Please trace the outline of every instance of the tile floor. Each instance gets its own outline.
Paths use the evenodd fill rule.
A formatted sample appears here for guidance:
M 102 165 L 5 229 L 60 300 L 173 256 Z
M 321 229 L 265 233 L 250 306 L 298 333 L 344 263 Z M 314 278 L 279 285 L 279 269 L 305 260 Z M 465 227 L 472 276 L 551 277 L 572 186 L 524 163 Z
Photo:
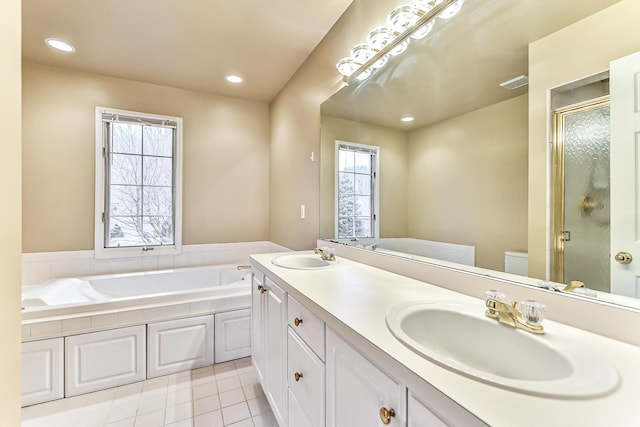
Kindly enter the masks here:
M 142 382 L 32 406 L 22 409 L 22 427 L 277 427 L 277 423 L 270 409 L 249 357 L 238 360 L 152 379 Z

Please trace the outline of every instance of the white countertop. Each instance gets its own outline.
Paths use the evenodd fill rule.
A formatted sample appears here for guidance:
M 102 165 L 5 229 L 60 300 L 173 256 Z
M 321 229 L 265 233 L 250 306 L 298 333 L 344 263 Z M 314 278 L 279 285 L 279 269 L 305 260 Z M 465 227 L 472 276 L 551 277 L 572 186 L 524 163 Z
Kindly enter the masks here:
M 562 399 L 534 396 L 489 385 L 446 369 L 418 355 L 398 341 L 386 327 L 385 317 L 388 310 L 398 304 L 417 301 L 435 301 L 484 305 L 485 301 L 342 258 L 337 267 L 321 270 L 296 270 L 275 266 L 270 262 L 280 254 L 252 255 L 252 264 L 276 277 L 276 283 L 313 311 L 338 333 L 357 334 L 381 352 L 373 361 L 385 371 L 385 365 L 380 365 L 380 358 L 387 359 L 391 366 L 397 362 L 404 368 L 397 379 L 410 387 L 418 383 L 411 377 L 414 373 L 417 380 L 426 381 L 490 426 L 546 426 L 640 426 L 640 347 L 621 342 L 549 320 L 543 321 L 547 337 L 559 336 L 610 362 L 619 372 L 621 379 L 619 387 L 604 397 L 584 399 Z M 398 376 L 397 371 L 390 375 Z

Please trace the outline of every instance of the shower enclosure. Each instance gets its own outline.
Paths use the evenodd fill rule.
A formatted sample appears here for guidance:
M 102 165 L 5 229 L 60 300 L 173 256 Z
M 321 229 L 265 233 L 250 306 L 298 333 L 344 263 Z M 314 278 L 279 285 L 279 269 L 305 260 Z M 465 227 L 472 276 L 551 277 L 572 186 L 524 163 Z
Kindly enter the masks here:
M 610 121 L 609 95 L 556 109 L 553 113 L 554 136 L 552 158 L 552 226 L 553 246 L 551 278 L 554 282 L 567 283 L 574 280 L 583 281 L 586 287 L 609 292 L 610 288 Z

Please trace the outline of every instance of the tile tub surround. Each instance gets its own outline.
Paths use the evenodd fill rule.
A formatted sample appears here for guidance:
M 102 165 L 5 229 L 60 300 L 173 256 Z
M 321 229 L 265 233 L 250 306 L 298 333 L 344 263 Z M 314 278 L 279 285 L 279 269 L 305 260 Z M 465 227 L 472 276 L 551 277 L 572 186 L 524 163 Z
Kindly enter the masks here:
M 244 358 L 233 361 L 161 377 L 115 388 L 23 408 L 22 413 L 22 427 L 88 427 L 97 426 L 120 427 L 179 427 L 235 427 L 278 427 L 260 386 L 250 358 Z
M 252 242 L 188 245 L 182 246 L 182 253 L 178 255 L 172 255 L 158 256 L 148 252 L 139 257 L 129 258 L 95 259 L 94 250 L 38 253 L 28 253 L 22 254 L 22 286 L 31 286 L 56 278 L 142 271 L 148 271 L 215 264 L 248 263 L 249 255 L 256 253 L 264 253 L 285 251 L 289 249 L 267 241 Z

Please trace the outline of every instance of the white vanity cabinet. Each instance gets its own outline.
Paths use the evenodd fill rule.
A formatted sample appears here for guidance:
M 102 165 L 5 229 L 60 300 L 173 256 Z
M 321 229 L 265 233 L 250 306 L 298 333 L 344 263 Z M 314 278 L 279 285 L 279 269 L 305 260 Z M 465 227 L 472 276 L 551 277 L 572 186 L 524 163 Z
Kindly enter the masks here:
M 323 427 L 325 423 L 325 366 L 324 361 L 325 339 L 324 333 L 325 329 L 325 323 L 290 296 L 288 298 L 287 377 L 289 400 L 289 426 L 307 425 L 313 427 Z
M 449 426 L 431 411 L 410 392 L 409 391 L 408 402 L 408 427 L 446 427 Z
M 67 397 L 99 390 L 144 380 L 146 376 L 146 364 L 145 325 L 136 326 L 65 337 L 65 364 L 66 368 L 65 393 Z
M 214 319 L 213 315 L 195 317 L 152 323 L 147 325 L 148 349 L 148 378 L 152 378 L 191 369 L 214 364 L 214 332 L 213 327 Z
M 251 354 L 253 366 L 255 367 L 260 383 L 264 385 L 264 354 L 263 344 L 264 338 L 264 315 L 263 317 L 265 299 L 264 299 L 262 291 L 264 284 L 265 276 L 258 270 L 253 269 L 251 298 L 252 302 L 251 311 Z
M 263 389 L 276 419 L 281 426 L 286 425 L 287 409 L 287 386 L 286 382 L 287 346 L 287 331 L 286 327 L 287 315 L 287 294 L 268 277 L 264 277 L 264 282 L 255 284 L 252 288 L 252 314 L 254 318 L 252 324 L 257 327 L 261 334 L 260 340 L 252 341 L 252 351 L 257 351 L 258 359 L 253 361 L 258 370 Z M 254 277 L 261 277 L 259 272 L 254 272 Z
M 327 328 L 326 339 L 326 427 L 366 426 L 377 426 L 388 425 L 392 427 L 400 427 L 407 426 L 407 390 L 405 386 L 394 381 L 347 343 L 332 330 Z
M 25 406 L 62 398 L 64 397 L 64 382 L 63 377 L 64 369 L 63 364 L 64 342 L 63 338 L 49 339 L 23 343 L 21 348 L 22 356 L 21 362 L 22 378 L 22 406 Z

